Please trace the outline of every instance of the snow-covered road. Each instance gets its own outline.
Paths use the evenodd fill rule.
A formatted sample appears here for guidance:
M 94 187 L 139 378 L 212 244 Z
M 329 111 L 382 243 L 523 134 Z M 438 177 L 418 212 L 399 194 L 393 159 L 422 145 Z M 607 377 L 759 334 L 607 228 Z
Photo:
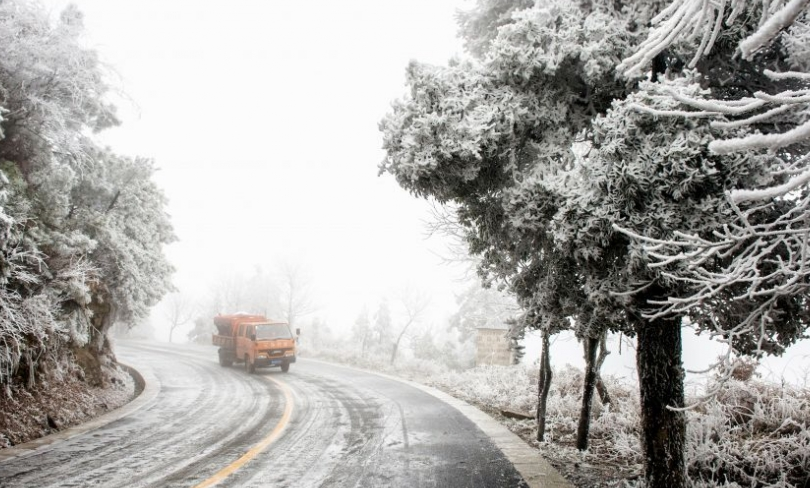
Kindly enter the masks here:
M 249 375 L 238 368 L 220 368 L 214 347 L 128 343 L 117 345 L 118 358 L 140 369 L 149 369 L 161 386 L 154 400 L 142 408 L 99 429 L 44 448 L 39 452 L 0 463 L 0 487 L 50 486 L 212 486 L 330 486 L 508 487 L 524 485 L 519 473 L 479 428 L 454 408 L 420 390 L 394 380 L 340 366 L 301 359 L 285 375 L 277 369 L 260 370 L 258 375 Z

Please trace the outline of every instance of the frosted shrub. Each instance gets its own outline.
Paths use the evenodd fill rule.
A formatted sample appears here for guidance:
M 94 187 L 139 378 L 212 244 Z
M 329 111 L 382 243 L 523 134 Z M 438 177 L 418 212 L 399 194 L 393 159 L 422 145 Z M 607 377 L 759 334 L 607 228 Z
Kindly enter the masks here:
M 537 394 L 537 371 L 535 366 L 482 366 L 466 371 L 447 373 L 430 378 L 431 384 L 447 391 L 458 397 L 489 410 L 509 410 L 521 412 L 534 416 L 536 412 Z M 572 442 L 575 436 L 582 398 L 583 372 L 568 366 L 554 373 L 547 408 L 547 436 L 549 440 Z M 638 398 L 633 388 L 614 378 L 604 378 L 614 403 L 614 407 L 604 406 L 598 400 L 593 403 L 591 434 L 594 438 L 610 439 L 618 436 L 636 436 L 638 427 Z M 637 438 L 633 444 L 638 444 Z
M 686 448 L 689 477 L 694 487 L 724 486 L 801 487 L 810 484 L 810 391 L 751 379 L 752 375 L 745 375 L 746 381 L 728 380 L 715 398 L 688 412 L 687 444 Z M 603 405 L 596 396 L 593 404 L 589 450 L 583 454 L 573 449 L 582 396 L 583 372 L 569 365 L 554 372 L 547 408 L 547 441 L 542 453 L 558 465 L 577 463 L 613 465 L 619 477 L 634 478 L 641 474 L 642 450 L 639 435 L 641 426 L 637 385 L 622 379 L 609 376 L 602 377 L 613 401 L 611 405 Z M 533 365 L 497 366 L 481 366 L 466 370 L 452 371 L 438 361 L 418 359 L 403 354 L 392 368 L 384 351 L 362 357 L 347 343 L 334 343 L 315 350 L 302 345 L 302 355 L 325 359 L 407 377 L 432 385 L 481 408 L 502 421 L 529 442 L 534 443 L 535 419 L 517 421 L 501 417 L 499 411 L 510 410 L 535 416 L 537 397 L 537 367 Z M 701 398 L 704 392 L 697 390 L 691 396 Z M 636 480 L 629 485 L 640 486 L 643 482 Z
M 717 398 L 688 413 L 687 462 L 691 481 L 695 487 L 726 486 L 808 486 L 810 479 L 810 391 L 756 381 L 731 380 L 721 391 Z M 603 377 L 614 404 L 606 406 L 594 400 L 591 428 L 591 446 L 588 453 L 582 454 L 572 450 L 580 408 L 583 373 L 570 366 L 555 371 L 548 402 L 547 423 L 547 444 L 553 445 L 553 449 L 543 449 L 544 455 L 563 464 L 572 462 L 605 463 L 620 467 L 623 476 L 633 477 L 640 472 L 642 460 L 639 403 L 636 384 L 612 377 Z M 534 414 L 537 397 L 537 373 L 534 367 L 516 366 L 512 367 L 479 367 L 468 371 L 447 373 L 431 378 L 432 384 L 491 412 L 506 409 Z M 535 428 L 534 420 L 517 422 L 502 418 L 515 431 L 531 442 Z M 703 392 L 695 392 L 697 398 Z
M 730 381 L 715 399 L 689 415 L 687 452 L 690 476 L 716 484 L 735 483 L 745 486 L 807 486 L 810 481 L 810 432 L 807 428 L 810 423 L 810 391 L 756 381 L 746 382 Z
M 534 412 L 537 396 L 536 373 L 521 365 L 514 366 L 480 366 L 467 371 L 449 372 L 435 376 L 430 379 L 432 384 L 451 393 L 456 396 L 472 403 L 483 405 L 496 409 L 508 409 L 527 413 Z
M 394 364 L 390 363 L 391 355 L 390 349 L 383 347 L 371 349 L 364 354 L 357 350 L 355 342 L 339 341 L 326 341 L 317 345 L 309 344 L 305 342 L 300 345 L 300 352 L 303 357 L 310 357 L 328 361 L 332 361 L 378 372 L 398 375 L 411 379 L 424 381 L 428 378 L 444 373 L 456 362 L 450 357 L 438 357 L 434 359 L 420 359 L 408 354 L 408 351 L 402 351 L 398 356 Z

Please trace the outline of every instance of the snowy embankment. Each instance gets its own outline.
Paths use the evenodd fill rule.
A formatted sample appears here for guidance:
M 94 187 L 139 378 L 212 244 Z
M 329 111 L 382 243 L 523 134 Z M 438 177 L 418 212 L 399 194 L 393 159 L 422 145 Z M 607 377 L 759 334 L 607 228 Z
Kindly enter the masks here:
M 302 354 L 396 375 L 433 386 L 477 406 L 504 424 L 533 446 L 573 483 L 580 487 L 609 486 L 625 483 L 641 486 L 643 475 L 642 454 L 639 437 L 640 427 L 638 387 L 629 380 L 612 377 L 604 378 L 612 402 L 610 406 L 594 401 L 589 451 L 581 452 L 574 449 L 583 381 L 582 371 L 572 367 L 555 370 L 548 405 L 546 440 L 540 444 L 536 440 L 536 423 L 535 419 L 518 420 L 505 417 L 501 412 L 507 410 L 534 415 L 537 395 L 537 368 L 521 365 L 507 367 L 485 366 L 463 371 L 451 371 L 437 362 L 401 358 L 393 365 L 383 356 L 360 357 L 356 354 L 334 348 L 304 349 Z M 740 380 L 730 380 L 713 400 L 704 402 L 688 411 L 687 463 L 690 477 L 696 486 L 810 486 L 810 389 L 765 382 L 751 376 Z
M 91 386 L 77 375 L 65 373 L 49 375 L 49 379 L 44 379 L 30 389 L 25 388 L 20 384 L 11 385 L 0 397 L 0 448 L 10 447 L 60 431 L 66 428 L 80 424 L 121 406 L 132 400 L 135 394 L 135 382 L 129 373 L 120 368 L 109 372 L 110 378 L 108 387 Z

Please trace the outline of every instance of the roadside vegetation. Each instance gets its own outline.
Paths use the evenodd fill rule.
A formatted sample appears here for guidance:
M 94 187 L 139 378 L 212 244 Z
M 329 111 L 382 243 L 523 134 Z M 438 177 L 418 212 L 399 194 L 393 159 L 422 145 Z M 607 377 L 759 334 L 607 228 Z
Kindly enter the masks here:
M 340 363 L 402 377 L 438 388 L 485 411 L 533 446 L 575 485 L 582 488 L 606 486 L 645 486 L 638 385 L 627 379 L 604 376 L 605 385 L 610 394 L 611 404 L 595 402 L 591 412 L 590 442 L 587 450 L 577 450 L 576 443 L 585 374 L 581 370 L 570 365 L 555 369 L 546 407 L 546 436 L 542 442 L 536 440 L 537 419 L 538 365 L 458 367 L 458 362 L 448 363 L 445 356 L 429 358 L 406 354 L 393 366 L 384 352 L 362 356 L 351 341 L 331 340 L 312 347 L 305 338 L 301 347 L 301 356 Z M 803 487 L 810 483 L 810 388 L 759 380 L 753 362 L 739 367 L 736 377 L 722 381 L 718 393 L 688 412 L 685 457 L 690 480 L 693 486 L 756 486 Z M 687 401 L 696 401 L 721 380 L 715 377 L 709 384 L 690 385 Z M 516 413 L 524 414 L 529 418 L 514 418 Z
M 810 193 L 808 84 L 810 61 L 807 1 L 744 1 L 664 0 L 658 1 L 479 0 L 459 17 L 459 32 L 467 52 L 441 66 L 412 61 L 406 68 L 406 91 L 379 124 L 386 153 L 378 172 L 393 177 L 404 190 L 445 207 L 477 265 L 483 284 L 509 290 L 521 309 L 514 326 L 541 331 L 544 347 L 538 380 L 537 441 L 545 441 L 549 435 L 551 391 L 558 380 L 549 360 L 551 336 L 570 329 L 581 339 L 586 359 L 576 443 L 578 450 L 589 449 L 594 392 L 598 385 L 599 344 L 607 331 L 635 338 L 638 379 L 638 430 L 644 482 L 652 488 L 683 488 L 696 481 L 690 448 L 697 406 L 718 401 L 744 359 L 779 354 L 806 334 L 810 321 Z M 726 343 L 728 351 L 713 366 L 719 380 L 697 400 L 686 397 L 681 332 L 685 320 L 699 332 Z M 718 461 L 712 482 L 750 483 L 731 474 L 737 471 Z M 766 484 L 798 483 L 787 472 Z M 766 458 L 785 457 L 779 449 L 758 453 Z
M 407 90 L 380 123 L 385 156 L 378 169 L 411 194 L 437 203 L 438 229 L 459 237 L 482 282 L 460 297 L 459 313 L 441 331 L 421 320 L 430 298 L 410 289 L 361 311 L 344 337 L 335 338 L 326 323 L 310 322 L 302 354 L 406 376 L 435 385 L 492 413 L 532 444 L 579 486 L 630 485 L 669 488 L 692 486 L 810 487 L 810 394 L 807 389 L 758 381 L 755 360 L 779 353 L 806 336 L 810 322 L 810 72 L 810 8 L 807 0 L 622 0 L 479 0 L 458 18 L 466 53 L 441 67 L 413 61 L 406 68 Z M 117 154 L 97 142 L 94 134 L 118 124 L 106 73 L 96 53 L 81 46 L 82 14 L 72 5 L 54 20 L 34 1 L 3 0 L 0 7 L 0 337 L 0 448 L 109 409 L 104 392 L 128 391 L 107 336 L 114 326 L 126 329 L 147 318 L 150 308 L 173 290 L 163 246 L 174 239 L 163 193 L 153 182 L 154 162 Z M 223 281 L 204 310 L 179 293 L 166 300 L 170 335 L 197 316 L 189 340 L 208 342 L 212 315 L 224 310 L 262 313 L 286 319 L 294 327 L 317 307 L 309 291 L 309 271 L 285 264 L 277 271 Z M 472 367 L 474 330 L 491 322 L 504 327 L 516 353 L 527 330 L 540 331 L 545 346 L 536 366 Z M 688 390 L 682 365 L 681 329 L 686 321 L 697 331 L 728 345 L 701 389 Z M 601 375 L 600 365 L 607 333 L 620 333 L 636 341 L 638 385 Z M 552 368 L 551 337 L 570 330 L 581 340 L 586 369 Z M 58 384 L 67 396 L 51 395 Z
M 114 323 L 124 327 L 139 322 L 171 287 L 169 279 L 173 270 L 163 254 L 163 245 L 174 240 L 163 194 L 151 179 L 156 167 L 150 160 L 119 155 L 95 141 L 96 133 L 118 124 L 107 74 L 95 51 L 82 47 L 83 16 L 73 5 L 66 8 L 56 20 L 37 2 L 22 0 L 0 1 L 0 260 L 0 446 L 7 446 L 95 415 L 120 403 L 106 400 L 109 390 L 126 390 L 107 335 Z

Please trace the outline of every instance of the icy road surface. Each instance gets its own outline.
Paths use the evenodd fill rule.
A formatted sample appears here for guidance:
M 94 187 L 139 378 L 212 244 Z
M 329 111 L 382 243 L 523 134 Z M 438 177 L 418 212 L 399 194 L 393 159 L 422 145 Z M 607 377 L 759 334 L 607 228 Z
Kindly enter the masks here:
M 141 343 L 119 343 L 116 348 L 119 359 L 151 374 L 159 380 L 159 392 L 153 401 L 136 411 L 94 431 L 52 445 L 30 455 L 0 462 L 0 487 L 62 486 L 69 487 L 209 486 L 217 482 L 217 486 L 328 487 L 504 487 L 525 486 L 518 472 L 489 439 L 457 410 L 422 391 L 390 379 L 326 363 L 301 359 L 285 374 L 278 369 L 259 369 L 257 375 L 249 375 L 237 366 L 226 368 L 218 366 L 215 347 L 186 347 Z

